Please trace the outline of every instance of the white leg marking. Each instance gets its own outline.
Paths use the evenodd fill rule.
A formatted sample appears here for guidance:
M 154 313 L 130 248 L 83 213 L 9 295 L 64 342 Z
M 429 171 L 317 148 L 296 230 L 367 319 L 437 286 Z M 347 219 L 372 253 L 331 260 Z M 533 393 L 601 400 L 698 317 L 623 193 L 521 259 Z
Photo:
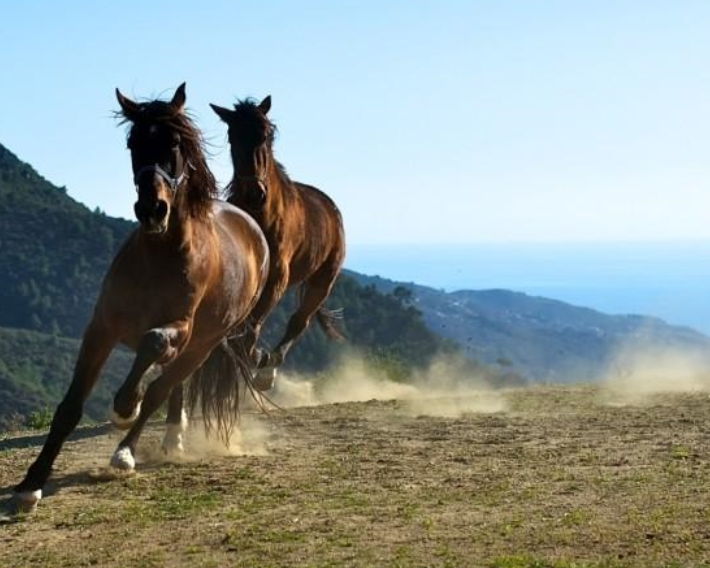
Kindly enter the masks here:
M 184 454 L 183 435 L 182 424 L 168 424 L 166 433 L 162 443 L 163 452 L 168 455 Z
M 111 466 L 117 469 L 128 471 L 135 469 L 135 460 L 129 447 L 118 447 L 112 457 L 110 463 Z
M 188 428 L 188 418 L 184 408 L 181 412 L 181 419 L 178 424 L 168 423 L 166 433 L 162 443 L 163 452 L 169 455 L 174 454 L 180 454 L 184 453 L 183 434 Z
M 141 402 L 139 402 L 130 416 L 125 418 L 120 416 L 112 407 L 109 417 L 111 422 L 119 429 L 124 430 L 130 428 L 135 421 L 138 417 L 140 413 L 141 406 Z
M 36 510 L 37 505 L 42 496 L 42 488 L 34 491 L 14 492 L 14 502 L 18 512 L 26 513 L 30 513 Z

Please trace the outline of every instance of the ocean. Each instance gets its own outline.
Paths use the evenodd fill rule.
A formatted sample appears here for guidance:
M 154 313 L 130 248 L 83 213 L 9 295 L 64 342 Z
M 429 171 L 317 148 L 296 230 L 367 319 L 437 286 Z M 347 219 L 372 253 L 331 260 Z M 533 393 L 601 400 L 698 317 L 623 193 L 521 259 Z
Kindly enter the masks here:
M 421 284 L 448 291 L 467 289 L 508 289 L 551 298 L 613 314 L 640 314 L 659 317 L 672 324 L 688 326 L 710 335 L 710 242 L 615 242 L 611 243 L 441 244 L 349 245 L 346 268 L 370 275 L 377 275 L 394 280 Z

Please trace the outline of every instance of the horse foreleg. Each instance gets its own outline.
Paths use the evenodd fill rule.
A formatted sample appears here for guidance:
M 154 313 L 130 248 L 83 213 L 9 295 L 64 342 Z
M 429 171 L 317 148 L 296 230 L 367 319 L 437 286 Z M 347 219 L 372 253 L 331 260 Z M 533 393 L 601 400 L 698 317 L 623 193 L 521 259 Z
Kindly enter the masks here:
M 190 327 L 189 323 L 185 321 L 179 321 L 163 327 L 151 329 L 141 338 L 133 364 L 126 379 L 115 395 L 113 409 L 110 415 L 110 419 L 118 428 L 125 429 L 131 426 L 139 414 L 142 395 L 140 388 L 140 381 L 147 370 L 154 364 L 167 364 L 175 358 L 189 337 Z
M 140 436 L 147 421 L 166 399 L 170 393 L 180 388 L 183 381 L 192 373 L 204 363 L 208 356 L 210 351 L 201 351 L 184 353 L 170 365 L 166 368 L 161 376 L 150 384 L 145 393 L 138 417 L 124 438 L 119 444 L 111 460 L 111 465 L 119 469 L 130 470 L 135 467 L 135 449 Z
M 183 434 L 187 429 L 188 420 L 187 415 L 183 407 L 183 388 L 182 383 L 175 386 L 171 391 L 168 403 L 168 410 L 166 420 L 167 429 L 162 444 L 163 452 L 168 455 L 180 454 L 184 452 L 183 439 Z
M 256 345 L 261 329 L 266 318 L 283 296 L 286 290 L 288 284 L 289 274 L 288 268 L 277 265 L 276 267 L 272 267 L 268 281 L 256 305 L 250 314 L 249 318 L 251 325 L 247 332 L 247 336 L 245 342 L 246 349 L 255 368 L 263 367 L 270 365 L 268 353 L 264 353 L 256 349 Z
M 83 404 L 93 388 L 102 367 L 116 343 L 116 339 L 101 326 L 93 322 L 86 329 L 76 364 L 72 381 L 64 398 L 56 409 L 47 438 L 39 455 L 30 467 L 24 479 L 15 489 L 15 500 L 20 510 L 31 510 L 41 497 L 41 491 L 49 476 L 54 462 L 66 438 L 74 429 L 80 420 L 83 412 Z

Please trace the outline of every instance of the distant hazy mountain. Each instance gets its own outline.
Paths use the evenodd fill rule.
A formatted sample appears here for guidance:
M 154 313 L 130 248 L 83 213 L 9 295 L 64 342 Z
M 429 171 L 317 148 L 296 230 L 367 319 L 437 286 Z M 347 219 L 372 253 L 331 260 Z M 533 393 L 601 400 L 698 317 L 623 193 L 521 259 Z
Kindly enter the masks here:
M 424 319 L 431 330 L 454 341 L 470 356 L 486 363 L 512 364 L 515 369 L 533 379 L 560 382 L 597 380 L 605 371 L 620 350 L 636 347 L 663 349 L 669 348 L 710 353 L 710 338 L 690 328 L 669 325 L 660 319 L 636 315 L 609 315 L 587 308 L 574 306 L 563 302 L 505 290 L 461 291 L 447 293 L 433 288 L 350 272 L 351 276 L 364 285 L 370 285 L 383 292 L 410 290 L 411 304 L 423 313 Z

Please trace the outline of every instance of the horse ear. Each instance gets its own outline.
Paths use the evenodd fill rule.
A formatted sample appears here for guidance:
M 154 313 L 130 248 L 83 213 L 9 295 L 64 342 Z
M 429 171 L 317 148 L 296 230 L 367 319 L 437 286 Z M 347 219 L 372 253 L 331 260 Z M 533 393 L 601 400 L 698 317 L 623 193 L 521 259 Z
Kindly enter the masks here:
M 137 103 L 126 97 L 122 94 L 118 88 L 116 88 L 116 96 L 120 106 L 121 106 L 122 112 L 125 117 L 130 120 L 135 120 L 140 111 L 140 107 Z
M 186 84 L 184 81 L 177 89 L 171 101 L 170 105 L 178 112 L 182 112 L 184 108 L 186 100 Z
M 267 95 L 258 106 L 259 110 L 265 115 L 268 113 L 271 107 L 271 96 Z
M 210 103 L 210 106 L 213 110 L 219 117 L 223 121 L 226 123 L 229 123 L 231 118 L 234 113 L 232 110 L 215 105 Z

